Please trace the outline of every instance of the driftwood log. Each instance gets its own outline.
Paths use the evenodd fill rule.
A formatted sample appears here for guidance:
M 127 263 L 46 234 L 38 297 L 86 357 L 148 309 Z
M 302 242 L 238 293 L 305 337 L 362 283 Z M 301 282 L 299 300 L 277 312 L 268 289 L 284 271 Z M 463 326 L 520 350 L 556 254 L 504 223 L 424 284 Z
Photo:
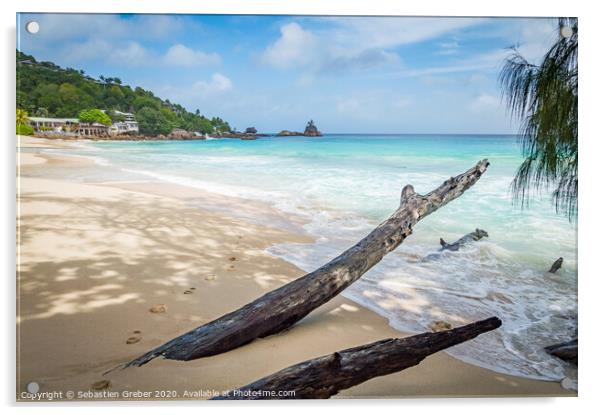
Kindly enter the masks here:
M 559 269 L 561 268 L 563 262 L 563 258 L 561 257 L 554 262 L 548 272 L 553 273 L 554 273 Z
M 482 160 L 466 172 L 447 180 L 437 188 L 425 195 L 417 194 L 411 185 L 406 185 L 401 192 L 400 207 L 388 218 L 363 239 L 336 258 L 314 271 L 264 295 L 239 309 L 192 330 L 168 342 L 125 364 L 124 367 L 133 366 L 140 366 L 159 356 L 169 359 L 186 361 L 218 354 L 228 351 L 248 343 L 257 338 L 272 335 L 290 327 L 318 307 L 330 300 L 355 281 L 403 242 L 412 232 L 413 226 L 420 220 L 461 195 L 478 181 L 489 165 L 488 160 Z
M 569 341 L 545 347 L 544 349 L 547 353 L 567 362 L 577 365 L 578 363 L 578 337 Z
M 502 321 L 494 317 L 453 329 L 434 333 L 424 333 L 410 337 L 386 339 L 369 344 L 344 350 L 310 360 L 294 365 L 235 390 L 229 391 L 228 395 L 212 398 L 219 400 L 253 399 L 323 399 L 331 397 L 340 391 L 362 383 L 372 378 L 397 372 L 419 364 L 426 357 L 439 351 L 474 338 L 481 334 L 498 328 Z
M 476 228 L 476 230 L 464 236 L 451 244 L 448 243 L 441 238 L 440 239 L 441 250 L 457 251 L 468 242 L 478 241 L 484 237 L 489 237 L 488 233 L 484 230 Z

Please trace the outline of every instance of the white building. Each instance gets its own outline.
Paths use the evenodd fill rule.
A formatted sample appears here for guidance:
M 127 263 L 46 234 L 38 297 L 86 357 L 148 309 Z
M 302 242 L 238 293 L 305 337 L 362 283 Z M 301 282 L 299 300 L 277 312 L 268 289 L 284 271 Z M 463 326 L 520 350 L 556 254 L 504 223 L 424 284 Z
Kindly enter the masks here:
M 111 135 L 132 134 L 138 134 L 139 130 L 138 124 L 133 114 L 129 113 L 117 111 L 113 111 L 117 115 L 123 117 L 123 121 L 116 122 L 110 127 L 109 131 Z
M 74 132 L 77 128 L 79 124 L 79 120 L 76 118 L 61 118 L 39 117 L 28 117 L 29 123 L 35 131 L 40 132 L 46 132 L 63 133 Z

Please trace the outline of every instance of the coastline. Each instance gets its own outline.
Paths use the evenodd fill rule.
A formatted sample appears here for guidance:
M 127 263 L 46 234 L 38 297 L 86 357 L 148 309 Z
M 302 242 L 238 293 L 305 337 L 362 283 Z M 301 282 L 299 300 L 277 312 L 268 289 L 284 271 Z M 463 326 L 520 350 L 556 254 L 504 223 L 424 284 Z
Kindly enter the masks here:
M 182 192 L 171 184 L 160 185 L 136 182 L 115 184 L 86 184 L 43 178 L 45 166 L 51 163 L 74 169 L 85 168 L 94 162 L 90 159 L 21 153 L 18 166 L 27 170 L 27 177 L 21 178 L 20 265 L 19 379 L 18 389 L 35 379 L 42 386 L 65 390 L 87 390 L 107 370 L 173 337 L 236 308 L 259 295 L 303 274 L 299 268 L 264 252 L 272 244 L 287 242 L 309 242 L 308 237 L 294 232 L 260 225 L 211 207 L 222 206 L 229 201 L 201 191 Z M 111 380 L 111 390 L 168 390 L 227 389 L 239 386 L 303 360 L 380 339 L 408 335 L 391 329 L 386 319 L 339 295 L 300 322 L 292 331 L 262 339 L 222 355 L 188 362 L 158 360 L 140 368 L 112 372 L 107 378 Z M 456 396 L 576 396 L 575 392 L 562 389 L 558 382 L 539 381 L 504 375 L 459 361 L 444 353 L 437 353 L 412 369 L 372 380 L 342 392 L 339 397 Z M 68 143 L 22 137 L 21 146 L 33 149 L 51 146 L 69 147 Z M 253 204 L 253 212 L 286 220 L 281 214 L 259 204 Z M 167 304 L 167 313 L 151 314 L 149 308 L 157 304 Z M 141 331 L 138 342 L 126 345 L 126 339 L 134 336 L 134 331 Z M 190 207 L 193 198 L 204 199 L 205 205 Z M 39 355 L 49 357 L 40 364 Z M 183 294 L 194 286 L 194 293 Z

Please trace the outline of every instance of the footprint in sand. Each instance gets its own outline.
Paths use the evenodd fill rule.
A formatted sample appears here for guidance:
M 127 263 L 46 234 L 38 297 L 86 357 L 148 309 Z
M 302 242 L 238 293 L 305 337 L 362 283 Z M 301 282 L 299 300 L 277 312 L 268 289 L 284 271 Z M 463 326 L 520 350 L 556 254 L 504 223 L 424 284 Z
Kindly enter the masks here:
M 209 281 L 213 281 L 216 280 L 217 276 L 214 274 L 210 274 L 205 277 L 205 280 Z
M 131 336 L 126 340 L 126 344 L 133 344 L 138 343 L 141 339 L 141 337 L 137 336 Z
M 133 344 L 138 343 L 141 339 L 141 335 L 140 337 L 141 331 L 139 330 L 134 330 L 133 333 L 134 335 L 130 337 L 126 340 L 126 344 Z
M 158 304 L 152 307 L 151 307 L 149 311 L 152 313 L 165 313 L 167 310 L 167 306 L 164 304 Z
M 228 270 L 234 270 L 235 268 L 235 266 L 234 265 L 230 265 L 228 268 Z
M 191 287 L 190 289 L 184 291 L 183 293 L 186 294 L 192 294 L 196 288 L 195 287 Z
M 236 261 L 236 257 L 233 256 L 229 258 L 229 261 Z
M 109 388 L 111 384 L 109 380 L 104 379 L 96 382 L 92 384 L 91 388 L 94 390 L 104 390 Z

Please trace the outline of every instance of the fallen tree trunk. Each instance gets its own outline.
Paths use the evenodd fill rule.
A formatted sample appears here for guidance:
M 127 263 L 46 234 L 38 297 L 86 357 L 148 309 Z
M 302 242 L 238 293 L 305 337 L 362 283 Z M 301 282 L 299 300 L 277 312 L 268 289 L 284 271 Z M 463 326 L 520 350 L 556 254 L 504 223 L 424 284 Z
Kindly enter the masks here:
M 294 365 L 235 390 L 229 391 L 228 395 L 212 398 L 217 400 L 256 399 L 327 399 L 340 391 L 362 383 L 372 378 L 397 372 L 419 364 L 426 357 L 439 351 L 474 338 L 481 334 L 498 328 L 502 323 L 498 318 L 494 317 L 453 329 L 434 333 L 425 333 L 405 338 L 392 338 L 326 355 Z
M 234 349 L 255 339 L 277 333 L 291 326 L 315 309 L 330 300 L 359 278 L 386 255 L 403 242 L 412 232 L 413 227 L 418 221 L 461 195 L 478 181 L 489 165 L 488 160 L 482 160 L 466 172 L 447 180 L 437 188 L 424 196 L 416 193 L 410 184 L 402 189 L 400 206 L 392 215 L 363 239 L 336 258 L 318 269 L 304 276 L 266 294 L 241 308 L 184 334 L 129 362 L 123 367 L 143 365 L 160 356 L 169 359 L 186 361 L 218 354 Z
M 441 238 L 440 239 L 441 251 L 446 250 L 454 251 L 458 251 L 462 246 L 469 242 L 481 240 L 484 237 L 488 237 L 488 233 L 481 229 L 476 228 L 476 230 L 466 235 L 454 242 L 454 243 L 450 244 L 446 242 Z

